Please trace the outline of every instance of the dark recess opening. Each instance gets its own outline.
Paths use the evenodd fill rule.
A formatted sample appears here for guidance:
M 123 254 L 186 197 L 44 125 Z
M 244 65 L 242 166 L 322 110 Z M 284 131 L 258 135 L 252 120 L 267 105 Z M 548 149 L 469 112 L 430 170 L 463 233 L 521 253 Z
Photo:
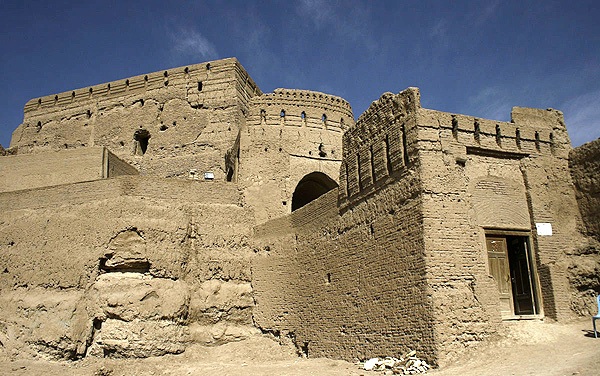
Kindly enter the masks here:
M 490 274 L 497 283 L 500 302 L 500 310 L 503 316 L 509 317 L 515 315 L 536 315 L 539 311 L 537 293 L 535 281 L 534 260 L 530 250 L 528 236 L 488 234 L 486 238 Z
M 339 186 L 335 181 L 325 174 L 320 172 L 313 172 L 304 176 L 297 185 L 292 198 L 292 212 L 302 207 L 329 191 Z
M 537 306 L 537 299 L 535 295 L 535 291 L 532 273 L 532 261 L 526 237 L 512 236 L 507 236 L 508 256 L 513 297 L 514 313 L 518 315 L 536 314 L 539 310 Z
M 145 129 L 138 129 L 134 134 L 134 139 L 137 143 L 136 151 L 135 154 L 140 155 L 141 155 L 145 154 L 148 146 L 148 141 L 151 136 L 149 131 Z

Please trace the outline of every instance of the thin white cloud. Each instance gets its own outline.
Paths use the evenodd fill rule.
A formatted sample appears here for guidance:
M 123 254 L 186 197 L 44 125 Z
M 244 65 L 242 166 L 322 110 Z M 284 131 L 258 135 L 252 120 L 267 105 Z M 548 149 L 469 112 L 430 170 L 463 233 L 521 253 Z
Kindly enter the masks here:
M 573 146 L 578 146 L 584 143 L 595 140 L 600 137 L 600 90 L 581 95 L 564 103 L 561 108 L 564 114 L 568 132 L 570 136 Z
M 450 48 L 451 42 L 448 31 L 448 23 L 447 19 L 441 18 L 436 21 L 436 23 L 429 29 L 428 36 L 432 43 L 428 45 L 426 49 L 429 53 L 434 55 L 439 56 L 444 53 Z
M 468 102 L 470 113 L 476 116 L 493 120 L 507 121 L 510 117 L 512 99 L 501 87 L 494 86 L 492 87 L 487 87 L 468 98 Z
M 494 0 L 496 1 L 482 2 L 479 4 L 486 4 L 481 6 L 482 7 L 477 9 L 472 16 L 474 26 L 481 26 L 497 13 L 497 9 L 500 4 L 500 0 Z
M 172 47 L 173 52 L 181 57 L 190 58 L 188 57 L 203 59 L 210 59 L 218 57 L 217 51 L 214 45 L 198 31 L 192 28 L 180 28 L 169 31 L 169 36 L 173 44 Z
M 447 33 L 447 20 L 442 18 L 441 18 L 437 20 L 437 21 L 431 28 L 429 31 L 429 37 L 433 39 L 440 38 L 445 38 Z
M 299 17 L 306 19 L 313 23 L 317 30 L 326 30 L 334 33 L 335 37 L 345 41 L 349 41 L 353 43 L 358 43 L 370 53 L 375 52 L 378 48 L 378 42 L 366 27 L 372 23 L 369 17 L 371 13 L 369 8 L 359 3 L 339 2 L 341 3 L 324 0 L 303 0 L 298 3 L 296 11 Z
M 310 17 L 314 24 L 319 27 L 325 27 L 328 22 L 328 20 L 331 21 L 331 16 L 334 12 L 329 2 L 322 0 L 303 0 L 299 2 L 298 10 L 300 14 Z

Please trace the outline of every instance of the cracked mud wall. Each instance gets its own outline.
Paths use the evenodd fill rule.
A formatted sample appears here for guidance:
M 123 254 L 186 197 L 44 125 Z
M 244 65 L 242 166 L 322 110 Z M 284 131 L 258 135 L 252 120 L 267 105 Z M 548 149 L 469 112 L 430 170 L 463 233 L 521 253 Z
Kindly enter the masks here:
M 119 157 L 137 168 L 141 173 L 167 177 L 187 177 L 190 169 L 213 172 L 216 179 L 225 180 L 225 154 L 234 142 L 248 112 L 248 102 L 252 96 L 261 94 L 260 90 L 235 59 L 225 59 L 130 78 L 50 96 L 33 99 L 26 104 L 23 123 L 14 132 L 10 147 L 18 149 L 19 154 L 51 149 L 67 149 L 94 146 L 106 146 Z
M 579 228 L 582 234 L 587 237 L 587 241 L 572 252 L 577 259 L 569 265 L 569 280 L 576 290 L 576 295 L 573 300 L 572 305 L 574 311 L 583 316 L 595 315 L 597 308 L 595 297 L 600 295 L 600 183 L 600 140 L 596 140 L 571 150 L 569 154 L 569 166 L 575 189 L 578 207 L 581 214 L 581 222 Z
M 248 242 L 253 213 L 241 205 L 241 195 L 236 187 L 226 183 L 171 180 L 137 176 L 111 179 L 25 191 L 0 193 L 3 210 L 0 216 L 0 311 L 0 351 L 12 357 L 37 357 L 75 359 L 86 355 L 124 357 L 142 357 L 182 352 L 188 344 L 195 342 L 210 345 L 245 338 L 256 333 L 252 325 L 252 296 L 250 263 L 254 253 Z

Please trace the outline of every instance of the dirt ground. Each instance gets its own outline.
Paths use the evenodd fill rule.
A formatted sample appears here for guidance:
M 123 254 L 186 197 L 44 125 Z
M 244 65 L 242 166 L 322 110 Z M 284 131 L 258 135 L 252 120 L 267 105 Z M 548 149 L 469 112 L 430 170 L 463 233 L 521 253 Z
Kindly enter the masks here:
M 358 364 L 326 359 L 306 359 L 295 357 L 290 350 L 267 338 L 255 338 L 250 340 L 211 348 L 194 346 L 181 355 L 144 359 L 105 359 L 89 357 L 79 362 L 53 362 L 41 360 L 12 360 L 0 357 L 0 375 L 33 375 L 56 376 L 61 375 L 110 376 L 133 375 L 206 375 L 217 376 L 224 375 L 282 375 L 292 376 L 325 375 L 376 376 L 384 373 L 361 370 Z M 440 376 L 531 375 L 560 376 L 567 375 L 600 375 L 600 338 L 595 339 L 591 331 L 591 320 L 582 320 L 569 324 L 544 323 L 536 321 L 506 322 L 502 331 L 496 339 L 481 346 L 456 362 L 441 369 L 431 370 L 428 374 Z

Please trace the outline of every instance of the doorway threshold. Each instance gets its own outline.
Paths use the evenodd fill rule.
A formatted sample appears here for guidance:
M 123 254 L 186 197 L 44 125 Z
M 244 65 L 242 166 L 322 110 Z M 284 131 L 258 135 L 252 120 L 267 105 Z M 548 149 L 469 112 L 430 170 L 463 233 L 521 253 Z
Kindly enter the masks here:
M 536 314 L 533 314 L 529 315 L 510 315 L 504 316 L 502 317 L 502 321 L 509 321 L 528 320 L 538 320 L 543 321 L 544 317 L 543 315 Z

